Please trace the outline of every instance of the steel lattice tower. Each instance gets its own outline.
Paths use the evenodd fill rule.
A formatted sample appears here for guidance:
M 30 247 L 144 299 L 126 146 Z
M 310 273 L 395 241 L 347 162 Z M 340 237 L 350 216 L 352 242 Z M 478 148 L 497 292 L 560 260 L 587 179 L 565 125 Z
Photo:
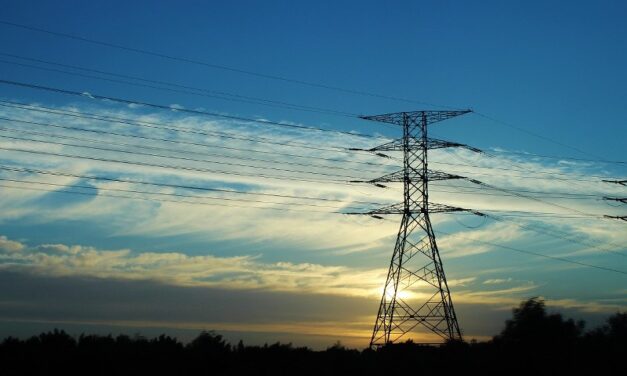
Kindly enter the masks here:
M 404 112 L 372 116 L 362 116 L 363 119 L 400 125 L 403 129 L 403 138 L 367 150 L 376 153 L 387 151 L 402 151 L 404 169 L 366 182 L 382 186 L 382 183 L 399 182 L 404 186 L 403 202 L 364 213 L 351 213 L 372 215 L 378 218 L 386 214 L 401 214 L 402 218 L 371 339 L 370 346 L 375 347 L 396 342 L 417 327 L 422 326 L 437 334 L 444 340 L 461 340 L 462 336 L 457 319 L 429 215 L 434 213 L 470 210 L 439 204 L 429 203 L 428 182 L 433 180 L 462 179 L 463 177 L 436 171 L 428 170 L 428 149 L 460 146 L 475 150 L 461 144 L 428 138 L 428 125 L 470 112 L 470 109 L 459 111 L 426 111 Z

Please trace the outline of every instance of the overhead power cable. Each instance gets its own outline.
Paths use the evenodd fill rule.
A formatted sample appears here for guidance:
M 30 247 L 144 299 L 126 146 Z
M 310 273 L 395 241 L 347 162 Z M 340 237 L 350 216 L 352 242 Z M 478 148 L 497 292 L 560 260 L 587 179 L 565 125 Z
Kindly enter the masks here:
M 0 177 L 0 181 L 5 181 L 10 182 L 48 186 L 96 190 L 100 190 L 116 192 L 129 193 L 145 194 L 168 197 L 190 198 L 214 201 L 214 200 L 231 202 L 246 202 L 268 204 L 287 206 L 300 206 L 315 207 L 332 208 L 337 209 L 337 206 L 315 204 L 309 203 L 294 203 L 284 202 L 266 201 L 254 199 L 245 199 L 224 197 L 204 196 L 165 192 L 154 192 L 116 188 L 104 187 L 96 187 L 92 186 L 75 184 L 71 186 L 64 184 L 48 182 L 36 181 L 19 179 L 15 179 Z
M 216 192 L 231 194 L 259 196 L 264 196 L 276 198 L 284 198 L 304 200 L 343 203 L 352 203 L 372 205 L 383 205 L 380 203 L 355 200 L 350 201 L 321 197 L 301 196 L 269 193 L 265 192 L 245 191 L 198 186 L 196 185 L 149 182 L 140 180 L 124 178 L 114 178 L 101 176 L 77 174 L 73 173 L 38 169 L 7 166 L 0 165 L 0 170 L 23 173 L 47 175 L 63 177 L 68 177 L 87 180 L 94 180 L 112 182 L 117 182 L 179 189 Z
M 7 21 L 0 20 L 0 24 L 60 37 L 76 40 L 88 43 L 150 56 L 216 69 L 267 79 L 285 82 L 357 95 L 425 105 L 436 107 L 450 108 L 452 107 L 405 98 L 346 88 L 280 76 L 256 72 L 228 66 L 175 56 L 148 50 L 97 40 L 75 35 L 45 29 Z
M 570 242 L 575 243 L 589 247 L 593 249 L 596 249 L 624 257 L 627 257 L 627 254 L 605 248 L 601 245 L 588 242 L 574 238 L 571 234 L 561 231 L 533 226 L 522 224 L 505 217 L 501 217 L 497 215 L 489 214 L 487 217 L 500 222 L 504 222 L 506 221 L 520 228 L 549 236 Z M 609 246 L 620 249 L 625 247 L 617 244 L 607 242 Z
M 212 203 L 207 202 L 184 200 L 173 200 L 160 198 L 137 196 L 132 196 L 116 194 L 108 194 L 98 193 L 98 196 L 117 198 L 158 202 L 165 202 L 213 206 L 231 207 L 247 209 L 256 209 L 282 211 L 311 212 L 334 214 L 338 212 L 329 211 L 307 210 L 302 210 L 291 208 L 278 208 L 274 207 L 242 205 L 226 204 L 211 202 Z M 64 189 L 51 189 L 23 186 L 15 186 L 0 184 L 0 187 L 24 190 L 41 191 L 53 193 L 70 194 L 82 195 L 94 197 L 96 196 L 93 192 L 75 191 Z
M 532 200 L 563 209 L 576 213 L 584 215 L 585 213 L 579 210 L 546 201 L 539 198 L 519 193 L 514 193 L 518 196 Z M 473 183 L 487 187 L 493 189 L 508 192 L 508 190 L 484 183 L 473 179 L 468 179 Z M 600 216 L 599 218 L 605 219 L 608 216 Z M 493 158 L 497 158 L 490 154 L 489 154 L 487 155 Z M 524 169 L 528 170 L 533 173 L 533 171 L 526 168 Z
M 430 193 L 434 192 L 443 193 L 447 193 L 467 195 L 492 196 L 495 197 L 516 197 L 516 194 L 498 193 L 491 193 L 485 192 L 480 189 L 469 190 L 465 191 L 466 187 L 460 187 L 462 191 L 449 190 L 435 189 L 430 189 Z M 597 195 L 589 195 L 595 197 L 582 197 L 561 195 L 548 195 L 544 194 L 543 198 L 548 199 L 558 199 L 581 200 L 600 200 Z
M 465 238 L 467 242 L 477 243 L 494 246 L 515 252 L 526 254 L 549 259 L 562 262 L 573 264 L 586 267 L 627 275 L 626 271 L 586 263 L 562 257 L 548 255 L 531 251 L 521 249 L 509 246 L 482 240 L 475 239 Z M 451 233 L 445 232 L 440 230 L 434 232 L 446 235 L 452 235 Z
M 275 107 L 283 108 L 293 110 L 319 113 L 345 117 L 356 117 L 359 115 L 346 112 L 317 107 L 300 105 L 291 103 L 241 95 L 220 91 L 201 88 L 164 81 L 147 79 L 140 77 L 87 68 L 74 65 L 63 64 L 49 61 L 0 52 L 1 55 L 24 60 L 73 69 L 87 72 L 91 72 L 118 78 L 115 79 L 92 75 L 58 69 L 28 64 L 12 61 L 0 60 L 0 63 L 53 72 L 68 75 L 117 83 L 139 87 L 143 87 L 160 90 L 231 101 Z M 128 81 L 124 79 L 136 80 L 141 82 Z M 170 87 L 158 86 L 154 85 L 165 85 Z
M 572 180 L 570 179 L 565 179 L 554 176 L 564 176 L 574 178 L 581 178 L 592 177 L 602 179 L 606 179 L 611 177 L 604 175 L 600 175 L 588 174 L 584 175 L 568 173 L 549 171 L 533 171 L 533 173 L 538 174 L 547 175 L 551 175 L 554 180 Z M 444 162 L 435 160 L 430 162 L 440 164 L 456 166 L 464 166 L 477 168 L 482 169 L 486 169 L 506 171 L 525 172 L 532 172 L 527 169 L 519 169 L 509 168 L 490 166 L 481 166 L 469 163 L 456 163 Z
M 506 189 L 497 187 L 489 184 L 484 183 L 478 180 L 470 179 L 470 181 L 475 184 L 499 191 L 511 193 L 519 197 L 531 200 L 545 204 L 555 207 L 573 212 L 580 215 L 590 215 L 592 214 L 587 213 L 579 210 L 562 205 L 546 201 L 537 197 L 527 195 Z M 596 215 L 592 215 L 592 216 L 599 217 Z
M 261 162 L 282 165 L 280 164 L 292 165 L 311 168 L 322 168 L 328 170 L 339 170 L 354 171 L 354 168 L 350 168 L 338 166 L 320 165 L 315 164 L 290 161 L 281 161 L 221 154 L 202 152 L 191 150 L 182 150 L 146 145 L 142 145 L 102 140 L 98 140 L 62 135 L 51 133 L 39 132 L 16 128 L 7 127 L 3 125 L 0 130 L 57 138 L 100 144 L 108 144 L 116 146 L 133 147 L 143 149 L 158 150 L 168 152 L 190 154 L 231 159 Z M 90 132 L 98 134 L 110 135 L 163 142 L 170 142 L 179 143 L 173 140 L 156 138 L 146 136 L 104 131 L 46 123 L 42 123 L 16 119 L 0 117 L 0 120 L 26 124 L 69 130 L 85 132 Z M 241 152 L 247 152 L 248 150 L 240 148 L 227 148 Z M 215 147 L 220 148 L 220 146 Z
M 571 192 L 551 191 L 523 190 L 525 189 L 508 189 L 511 191 L 519 193 L 526 193 L 544 195 L 556 195 L 556 198 L 566 198 L 570 197 L 575 198 L 584 198 L 586 199 L 599 198 L 604 194 L 595 194 L 575 193 Z M 485 189 L 478 187 L 469 187 L 450 184 L 445 183 L 441 182 L 434 182 L 431 184 L 446 187 L 450 187 L 454 188 L 474 191 L 478 193 L 484 192 Z M 492 195 L 492 193 L 484 193 L 487 195 Z M 505 195 L 509 196 L 511 195 L 506 193 Z
M 508 178 L 512 177 L 524 179 L 541 180 L 547 180 L 572 181 L 585 182 L 602 183 L 601 178 L 583 179 L 584 175 L 577 176 L 577 175 L 569 178 L 565 177 L 559 177 L 549 176 L 545 177 L 541 176 L 525 175 L 516 174 L 498 175 L 483 172 L 469 171 L 466 170 L 462 172 L 452 171 L 450 172 L 457 173 L 462 173 L 470 175 L 482 176 L 503 177 Z M 482 167 L 465 164 L 454 164 L 445 162 L 442 164 L 446 164 L 454 166 L 471 167 L 475 167 L 482 168 Z M 548 172 L 536 171 L 531 172 L 530 172 L 534 174 L 547 175 L 552 175 Z M 498 168 L 493 168 L 499 170 L 512 171 L 516 172 L 517 171 L 512 169 Z M 443 163 L 436 161 L 431 161 L 434 163 Z M 484 167 L 487 169 L 493 169 L 489 167 L 488 167 Z M 568 176 L 568 173 L 563 175 Z
M 477 111 L 472 112 L 481 117 L 491 121 L 497 124 L 503 125 L 507 127 L 532 136 L 552 143 L 578 152 L 585 155 L 590 156 L 596 159 L 604 159 L 604 158 L 588 152 L 579 148 L 572 146 L 545 136 L 539 134 L 526 129 L 522 128 L 501 120 L 495 118 L 491 116 Z
M 132 125 L 143 126 L 160 129 L 193 133 L 207 135 L 217 135 L 221 137 L 230 137 L 258 142 L 271 144 L 285 146 L 293 146 L 288 143 L 266 141 L 263 137 L 259 141 L 255 138 L 233 136 L 219 132 L 211 132 L 179 127 L 163 126 L 153 122 L 135 122 L 125 118 L 113 117 L 104 117 L 88 113 L 77 113 L 53 109 L 44 107 L 32 108 L 25 104 L 2 101 L 0 99 L 0 106 L 5 106 L 23 109 L 24 110 L 64 115 L 81 118 L 94 119 L 104 121 L 114 121 Z M 162 139 L 138 135 L 129 135 L 112 132 L 82 128 L 62 126 L 44 123 L 32 122 L 9 118 L 4 118 L 4 120 L 21 122 L 31 124 L 42 125 L 79 131 L 117 135 L 121 136 L 190 145 L 240 151 L 244 149 L 227 146 L 219 145 L 210 145 L 187 141 Z M 246 152 L 260 153 L 293 157 L 317 159 L 334 162 L 341 162 L 346 163 L 347 161 L 338 159 L 313 156 L 304 156 L 295 154 L 257 150 L 253 149 L 245 149 Z M 431 161 L 435 163 L 457 166 L 466 166 L 487 169 L 495 169 L 507 171 L 524 171 L 520 169 L 512 169 L 493 167 L 486 167 L 465 163 L 453 163 L 438 161 Z M 549 175 L 574 176 L 570 174 L 538 171 L 533 171 L 533 173 Z M 349 161 L 353 163 L 377 166 L 386 166 L 370 162 L 356 161 Z M 555 179 L 568 181 L 571 180 L 596 182 L 596 180 L 578 179 L 572 177 L 567 179 L 557 178 Z M 335 166 L 324 167 L 326 168 L 348 170 L 354 169 Z M 526 175 L 525 178 L 538 179 L 543 179 L 543 178 Z M 492 176 L 488 174 L 474 173 L 485 176 Z M 303 148 L 312 148 L 306 144 Z M 511 175 L 515 177 L 524 177 L 519 175 Z M 297 164 L 292 162 L 286 164 Z
M 290 176 L 283 176 L 255 173 L 254 175 L 232 171 L 216 170 L 197 167 L 180 166 L 145 162 L 124 160 L 107 158 L 101 158 L 90 156 L 71 154 L 16 148 L 0 147 L 0 150 L 12 151 L 17 152 L 32 154 L 52 156 L 75 159 L 88 160 L 110 163 L 160 168 L 176 171 L 198 172 L 211 173 L 223 175 L 228 175 L 259 178 L 275 180 L 284 180 L 314 183 L 321 183 L 346 186 L 349 186 L 353 184 L 340 180 L 319 180 L 303 178 L 299 178 Z
M 88 180 L 97 180 L 154 186 L 161 187 L 217 192 L 233 194 L 252 195 L 266 196 L 282 198 L 309 200 L 326 201 L 342 203 L 352 203 L 379 206 L 386 205 L 385 203 L 354 200 L 349 201 L 334 199 L 304 196 L 299 196 L 243 191 L 205 187 L 189 185 L 150 182 L 124 178 L 114 178 L 90 175 L 86 175 L 64 172 L 29 168 L 25 168 L 10 166 L 4 166 L 0 165 L 1 170 L 24 173 L 50 175 L 54 176 L 69 177 Z M 457 193 L 461 193 L 455 191 L 437 190 L 432 190 L 432 192 Z
M 439 105 L 423 101 L 353 89 L 292 78 L 262 73 L 188 58 L 180 57 L 158 52 L 89 38 L 28 25 L 2 20 L 0 20 L 0 24 L 55 36 L 107 47 L 165 59 L 190 64 L 242 74 L 257 77 L 313 87 L 358 95 L 411 103 L 427 105 L 437 107 L 452 109 L 453 107 L 445 105 Z M 477 115 L 494 122 L 533 136 L 599 159 L 604 159 L 595 155 L 564 143 L 511 124 L 484 113 L 475 111 Z
M 544 203 L 552 206 L 567 210 L 576 212 L 579 214 L 584 214 L 581 211 L 560 205 L 549 202 L 533 196 L 529 196 L 521 193 L 514 190 L 506 189 L 487 184 L 483 182 L 473 179 L 466 179 L 475 184 L 496 190 L 504 192 L 510 192 L 517 196 L 535 201 Z M 587 181 L 582 179 L 570 178 L 555 178 L 562 180 L 583 181 Z M 483 153 L 492 158 L 497 158 L 497 157 L 489 153 Z M 526 168 L 522 167 L 531 173 L 536 173 L 536 171 Z M 526 176 L 525 179 L 534 178 L 538 178 L 531 176 Z M 597 182 L 593 180 L 592 182 Z
M 561 156 L 547 155 L 528 152 L 520 152 L 504 150 L 491 150 L 491 152 L 496 153 L 511 154 L 530 157 L 529 156 L 548 159 L 567 160 L 579 161 L 586 162 L 595 162 L 611 164 L 627 164 L 627 161 L 614 160 L 600 159 L 591 159 L 571 157 Z
M 506 213 L 500 215 L 503 216 L 542 216 L 558 218 L 602 218 L 602 216 L 593 214 L 584 213 L 575 215 L 560 213 L 552 212 L 530 211 L 513 210 L 491 209 L 472 209 L 478 212 L 487 212 Z
M 28 168 L 24 168 L 0 165 L 0 169 L 9 171 L 58 176 L 90 180 L 99 180 L 128 183 L 133 184 L 138 184 L 162 187 L 176 188 L 192 190 L 211 191 L 236 194 L 253 195 L 298 199 L 309 200 L 328 201 L 342 203 L 353 203 L 379 206 L 386 205 L 385 203 L 354 200 L 349 201 L 305 196 L 296 196 L 266 193 L 260 193 L 248 191 L 242 191 L 213 188 L 189 185 L 174 184 L 150 182 L 138 180 L 117 178 L 113 178 L 90 175 L 84 175 L 65 172 Z M 440 193 L 471 194 L 486 195 L 493 196 L 493 194 L 482 192 L 466 192 L 450 191 L 438 189 L 432 189 L 429 191 Z
M 239 167 L 286 172 L 298 173 L 308 175 L 317 175 L 350 179 L 354 177 L 349 176 L 310 171 L 296 170 L 287 169 L 268 166 L 259 166 L 236 163 L 231 162 L 192 158 L 179 156 L 167 155 L 120 149 L 114 149 L 95 146 L 90 146 L 45 140 L 39 140 L 30 138 L 2 135 L 0 135 L 1 138 L 40 143 L 64 146 L 94 150 L 104 151 L 127 154 L 135 156 L 145 156 L 186 161 L 207 163 L 230 166 Z M 98 143 L 98 140 L 91 140 L 90 142 Z
M 269 139 L 269 138 L 257 136 L 243 136 L 229 132 L 200 130 L 186 127 L 168 125 L 158 122 L 141 121 L 120 117 L 108 115 L 99 115 L 94 113 L 62 110 L 41 106 L 35 106 L 17 102 L 9 102 L 0 100 L 0 106 L 16 108 L 23 110 L 71 117 L 83 119 L 89 119 L 112 123 L 116 123 L 161 130 L 224 138 L 240 140 L 256 143 L 274 145 L 294 148 L 346 153 L 348 154 L 345 147 L 337 147 L 336 149 L 316 147 L 311 145 L 290 140 L 283 142 Z M 297 154 L 246 148 L 246 152 L 286 156 L 290 157 L 321 160 L 333 162 L 347 162 L 346 160 L 316 156 L 301 155 Z M 227 146 L 202 143 L 190 141 L 164 139 L 163 141 L 181 144 L 211 148 L 219 148 L 227 150 L 233 150 L 240 151 L 243 149 Z M 385 166 L 379 163 L 352 160 L 350 163 L 361 164 L 375 166 Z M 88 132 L 95 132 L 93 129 Z
M 254 119 L 241 116 L 221 114 L 214 112 L 181 108 L 158 104 L 114 97 L 106 96 L 85 92 L 80 92 L 26 83 L 8 80 L 0 80 L 0 84 L 2 84 L 62 94 L 94 99 L 105 100 L 130 105 L 137 105 L 171 111 L 174 111 L 217 118 L 221 118 L 268 125 L 321 132 L 328 132 L 347 135 L 364 138 L 378 139 L 380 137 L 372 135 L 336 130 L 303 125 L 291 124 L 261 119 Z

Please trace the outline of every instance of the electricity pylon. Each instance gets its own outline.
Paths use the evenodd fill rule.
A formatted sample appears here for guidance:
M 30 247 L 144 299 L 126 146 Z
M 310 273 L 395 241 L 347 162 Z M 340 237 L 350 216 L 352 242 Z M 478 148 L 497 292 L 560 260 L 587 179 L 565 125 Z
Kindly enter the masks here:
M 603 199 L 608 201 L 612 201 L 621 202 L 619 203 L 627 204 L 627 198 L 625 197 L 604 197 Z M 627 222 L 627 215 L 620 215 L 614 216 L 608 215 L 604 215 L 605 218 L 620 220 L 625 221 Z M 603 180 L 603 182 L 618 184 L 625 186 L 627 186 L 627 180 Z
M 403 138 L 366 150 L 385 157 L 382 152 L 401 151 L 403 155 L 403 169 L 365 182 L 384 187 L 384 183 L 401 182 L 404 187 L 404 202 L 362 213 L 349 213 L 370 215 L 377 218 L 389 214 L 400 214 L 402 218 L 370 343 L 371 348 L 398 341 L 420 325 L 435 333 L 444 340 L 461 340 L 462 336 L 457 319 L 429 215 L 433 213 L 466 211 L 482 215 L 476 211 L 429 202 L 428 182 L 436 180 L 461 179 L 465 177 L 428 169 L 427 153 L 429 149 L 452 147 L 465 147 L 474 151 L 478 150 L 462 144 L 429 138 L 427 133 L 428 125 L 470 112 L 470 110 L 454 111 L 426 111 L 404 112 L 372 116 L 362 116 L 363 119 L 400 125 L 403 129 Z

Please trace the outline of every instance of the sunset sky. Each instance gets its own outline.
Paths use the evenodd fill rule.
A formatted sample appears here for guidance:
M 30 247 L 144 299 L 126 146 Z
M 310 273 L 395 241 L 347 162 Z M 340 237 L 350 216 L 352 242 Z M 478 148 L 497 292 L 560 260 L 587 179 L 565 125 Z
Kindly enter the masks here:
M 584 2 L 499 1 L 389 2 L 362 1 L 166 2 L 3 1 L 0 25 L 0 336 L 26 336 L 57 327 L 71 332 L 171 334 L 188 341 L 201 330 L 216 330 L 232 341 L 259 343 L 282 341 L 321 349 L 337 340 L 360 349 L 368 345 L 400 218 L 344 215 L 402 201 L 402 187 L 392 185 L 386 189 L 348 181 L 370 179 L 400 169 L 399 154 L 388 159 L 347 148 L 369 148 L 402 136 L 400 127 L 361 120 L 356 116 L 415 110 L 470 109 L 474 112 L 432 126 L 431 136 L 479 147 L 485 154 L 462 149 L 432 151 L 429 167 L 483 181 L 492 189 L 466 181 L 434 182 L 430 188 L 430 201 L 489 213 L 485 219 L 468 214 L 435 214 L 431 217 L 463 336 L 483 340 L 498 333 L 511 310 L 524 298 L 544 296 L 550 308 L 597 326 L 608 315 L 627 308 L 627 222 L 603 217 L 627 215 L 627 205 L 602 198 L 627 196 L 627 186 L 603 182 L 627 177 L 626 139 L 627 135 L 627 3 L 620 1 Z M 431 334 L 418 332 L 415 338 L 429 341 Z

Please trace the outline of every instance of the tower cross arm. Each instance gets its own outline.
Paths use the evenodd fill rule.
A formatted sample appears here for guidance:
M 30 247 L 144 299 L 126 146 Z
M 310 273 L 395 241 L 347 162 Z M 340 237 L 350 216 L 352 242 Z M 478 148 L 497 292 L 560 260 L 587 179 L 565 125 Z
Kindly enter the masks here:
M 448 180 L 463 179 L 467 179 L 466 177 L 458 175 L 446 173 L 441 171 L 427 170 L 427 176 L 423 177 L 421 171 L 413 170 L 406 174 L 404 170 L 399 170 L 374 179 L 361 181 L 362 180 L 352 180 L 351 183 L 368 183 L 373 184 L 398 182 L 413 181 L 418 181 L 425 178 L 429 181 Z
M 443 204 L 435 203 L 429 203 L 429 213 L 436 213 L 459 212 L 468 212 L 480 216 L 485 217 L 485 214 L 473 209 L 463 208 L 451 206 Z
M 626 204 L 627 204 L 627 197 L 603 197 L 604 200 L 609 201 L 613 201 L 620 202 Z
M 407 120 L 415 122 L 424 118 L 428 124 L 430 124 L 472 112 L 469 108 L 464 110 L 438 111 L 427 111 L 429 110 L 420 111 L 402 112 L 385 114 L 368 116 L 359 116 L 361 119 L 379 122 L 394 124 L 401 126 L 403 126 L 405 121 Z
M 456 207 L 437 203 L 429 203 L 429 208 L 418 208 L 420 207 L 405 209 L 404 203 L 397 203 L 364 212 L 349 212 L 344 214 L 351 215 L 368 215 L 376 217 L 383 215 L 417 214 L 423 214 L 427 212 L 432 213 L 466 212 L 481 216 L 486 216 L 486 215 L 476 210 L 472 209 Z
M 465 144 L 431 138 L 427 138 L 426 149 L 439 149 L 453 147 L 458 147 L 467 149 L 478 153 L 483 152 L 479 149 Z M 366 151 L 375 153 L 385 151 L 403 151 L 404 149 L 403 139 L 397 139 L 369 149 L 352 148 L 348 150 L 355 150 Z M 411 139 L 409 145 L 410 149 L 419 149 L 423 148 L 423 144 L 421 140 Z
M 627 180 L 601 180 L 604 182 L 618 184 L 625 186 L 627 186 Z
M 606 218 L 620 220 L 627 221 L 627 215 L 623 216 L 615 216 L 605 215 L 604 217 Z

